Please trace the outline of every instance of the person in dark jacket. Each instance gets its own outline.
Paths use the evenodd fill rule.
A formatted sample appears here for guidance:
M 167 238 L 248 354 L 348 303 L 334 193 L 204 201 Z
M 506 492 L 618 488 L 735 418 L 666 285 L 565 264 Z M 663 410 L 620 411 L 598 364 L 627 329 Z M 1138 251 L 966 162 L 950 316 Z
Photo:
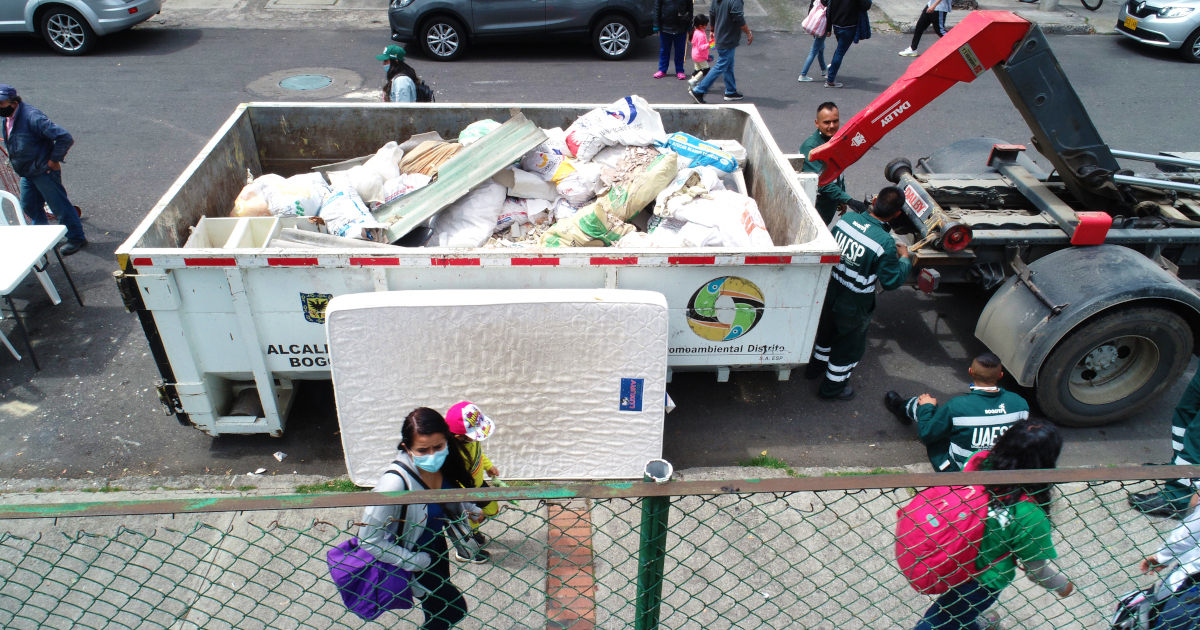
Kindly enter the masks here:
M 839 88 L 844 86 L 836 78 L 845 55 L 849 48 L 855 41 L 858 30 L 860 14 L 870 9 L 872 5 L 872 0 L 830 0 L 827 12 L 827 22 L 831 34 L 836 38 L 837 46 L 827 70 L 826 80 L 824 85 L 828 88 Z
M 704 96 L 718 77 L 722 77 L 725 85 L 724 101 L 740 101 L 745 97 L 737 91 L 733 69 L 736 48 L 740 45 L 741 33 L 747 34 L 747 45 L 753 45 L 753 34 L 747 25 L 744 17 L 743 0 L 713 0 L 710 10 L 710 25 L 715 37 L 713 48 L 717 51 L 718 59 L 714 67 L 695 87 L 688 90 L 690 96 L 696 103 L 705 104 Z
M 23 102 L 13 86 L 0 83 L 0 116 L 4 119 L 0 127 L 12 168 L 20 178 L 20 197 L 24 212 L 38 225 L 49 224 L 44 208 L 47 203 L 67 230 L 68 243 L 59 250 L 64 255 L 72 255 L 88 244 L 78 215 L 62 184 L 61 165 L 74 141 L 69 133 L 52 122 L 43 112 Z
M 687 77 L 684 68 L 684 54 L 687 44 L 688 35 L 692 28 L 693 16 L 693 0 L 655 0 L 653 19 L 654 30 L 660 35 L 660 57 L 658 71 L 652 76 L 657 79 L 665 76 L 669 68 L 673 51 L 677 79 L 686 81 Z

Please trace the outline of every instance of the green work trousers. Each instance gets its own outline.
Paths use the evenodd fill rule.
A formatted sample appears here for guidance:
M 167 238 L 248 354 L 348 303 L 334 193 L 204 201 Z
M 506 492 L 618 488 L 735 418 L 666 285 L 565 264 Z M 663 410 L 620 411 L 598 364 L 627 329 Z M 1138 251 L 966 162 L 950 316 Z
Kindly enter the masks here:
M 825 373 L 818 395 L 824 398 L 837 396 L 844 390 L 853 370 L 865 353 L 869 325 L 873 316 L 874 304 L 870 304 L 870 310 L 859 304 L 847 304 L 850 300 L 839 301 L 832 290 L 827 297 L 818 325 L 812 359 L 807 368 L 807 373 L 815 377 L 823 366 Z
M 1173 454 L 1172 465 L 1189 465 L 1200 464 L 1200 370 L 1198 370 L 1186 389 L 1174 411 L 1172 422 L 1172 440 Z M 1171 502 L 1177 510 L 1187 509 L 1191 496 L 1197 491 L 1198 480 L 1186 478 L 1167 481 L 1164 485 L 1162 491 L 1163 498 Z

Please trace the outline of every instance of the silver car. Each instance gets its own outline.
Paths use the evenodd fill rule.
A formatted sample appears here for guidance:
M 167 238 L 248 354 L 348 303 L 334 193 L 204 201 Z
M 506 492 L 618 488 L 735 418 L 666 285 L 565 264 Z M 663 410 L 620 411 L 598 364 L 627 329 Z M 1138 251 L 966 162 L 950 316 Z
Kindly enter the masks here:
M 98 37 L 129 28 L 150 18 L 160 11 L 163 0 L 0 0 L 0 33 L 25 33 L 42 36 L 55 52 L 66 55 L 82 55 L 92 49 Z
M 1171 49 L 1179 49 L 1181 56 L 1187 61 L 1200 64 L 1200 0 L 1126 0 L 1120 7 L 1116 30 L 1125 36 L 1148 45 Z

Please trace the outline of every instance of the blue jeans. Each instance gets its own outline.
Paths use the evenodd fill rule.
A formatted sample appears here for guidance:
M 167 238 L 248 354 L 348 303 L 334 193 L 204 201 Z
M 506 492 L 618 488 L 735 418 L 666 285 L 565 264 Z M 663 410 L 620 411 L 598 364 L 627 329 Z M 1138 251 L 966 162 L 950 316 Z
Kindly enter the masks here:
M 988 589 L 972 579 L 965 583 L 951 589 L 939 597 L 927 611 L 914 630 L 977 630 L 976 619 L 995 602 L 999 594 Z
M 845 27 L 833 26 L 833 33 L 837 42 L 837 46 L 828 68 L 826 81 L 831 83 L 835 81 L 838 72 L 845 54 L 853 43 L 857 31 L 857 27 Z
M 736 81 L 734 76 L 735 48 L 716 50 L 718 58 L 712 69 L 694 88 L 694 92 L 701 94 L 706 94 L 718 77 L 723 76 L 725 94 L 737 94 Z
M 824 59 L 825 37 L 815 37 L 814 41 L 807 58 L 803 66 L 801 76 L 807 76 L 810 68 L 814 60 L 818 61 L 822 71 L 826 70 L 826 64 Z
M 687 33 L 672 34 L 666 33 L 660 31 L 660 47 L 659 72 L 667 73 L 670 66 L 672 48 L 674 53 L 674 60 L 676 73 L 685 73 L 684 64 L 684 55 L 687 39 Z
M 48 225 L 48 220 L 43 206 L 47 204 L 58 218 L 59 223 L 67 228 L 67 239 L 72 242 L 82 242 L 86 239 L 80 219 L 68 197 L 61 179 L 61 171 L 52 170 L 46 173 L 32 177 L 22 177 L 21 182 L 21 203 L 24 211 L 33 221 L 35 225 Z

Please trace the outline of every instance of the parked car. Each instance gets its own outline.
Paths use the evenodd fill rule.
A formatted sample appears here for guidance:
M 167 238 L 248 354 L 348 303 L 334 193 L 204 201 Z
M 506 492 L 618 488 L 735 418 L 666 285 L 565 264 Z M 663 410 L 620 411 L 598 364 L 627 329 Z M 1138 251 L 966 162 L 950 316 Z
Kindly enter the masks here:
M 0 0 L 0 33 L 26 33 L 44 38 L 54 51 L 64 55 L 84 55 L 93 48 L 98 37 L 129 28 L 150 18 L 160 11 L 162 0 L 23 0 Z
M 441 61 L 457 60 L 464 55 L 469 44 L 488 41 L 532 41 L 540 43 L 552 39 L 573 39 L 590 41 L 596 53 L 603 59 L 618 60 L 631 55 L 637 39 L 652 34 L 653 0 L 392 0 L 388 11 L 393 40 L 404 43 L 418 43 L 429 58 Z
M 1179 50 L 1182 57 L 1189 62 L 1200 63 L 1200 0 L 1128 0 L 1120 6 L 1116 30 L 1125 36 L 1148 45 Z

